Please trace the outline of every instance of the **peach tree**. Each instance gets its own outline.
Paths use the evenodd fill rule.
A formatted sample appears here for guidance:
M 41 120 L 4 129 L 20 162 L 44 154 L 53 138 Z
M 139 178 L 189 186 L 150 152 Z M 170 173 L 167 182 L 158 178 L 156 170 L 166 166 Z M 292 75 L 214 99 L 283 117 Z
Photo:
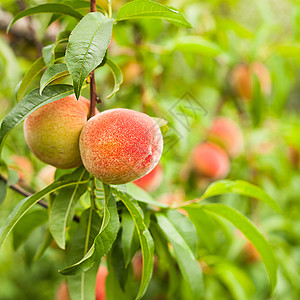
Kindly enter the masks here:
M 5 145 L 6 138 L 15 127 L 24 121 L 25 137 L 30 148 L 41 160 L 58 168 L 55 174 L 55 181 L 43 189 L 33 194 L 22 191 L 15 185 L 17 181 L 14 172 L 8 168 L 5 161 L 1 160 L 0 198 L 3 202 L 6 189 L 12 187 L 27 197 L 17 204 L 0 230 L 0 246 L 11 233 L 17 246 L 22 244 L 33 230 L 47 222 L 44 242 L 38 253 L 39 258 L 54 240 L 58 247 L 66 251 L 65 264 L 59 272 L 67 278 L 71 299 L 94 299 L 96 276 L 100 263 L 107 266 L 109 274 L 106 280 L 106 299 L 142 299 L 153 275 L 154 264 L 162 265 L 167 278 L 166 293 L 170 299 L 178 298 L 178 289 L 184 289 L 186 299 L 203 299 L 205 292 L 205 276 L 209 276 L 202 260 L 203 248 L 211 251 L 211 235 L 221 219 L 227 220 L 245 235 L 261 256 L 270 280 L 271 291 L 275 289 L 277 278 L 277 261 L 271 246 L 262 233 L 250 220 L 238 211 L 224 204 L 207 202 L 211 199 L 226 194 L 243 195 L 264 202 L 276 211 L 280 211 L 278 204 L 259 187 L 242 180 L 222 180 L 214 182 L 197 198 L 179 203 L 166 204 L 156 200 L 149 194 L 131 182 L 149 173 L 157 164 L 162 151 L 161 141 L 157 141 L 167 130 L 166 121 L 156 117 L 151 118 L 141 113 L 122 109 L 123 115 L 117 129 L 111 126 L 120 115 L 114 115 L 105 120 L 110 111 L 97 113 L 96 104 L 100 100 L 97 96 L 94 71 L 108 65 L 114 79 L 113 91 L 101 101 L 107 101 L 118 92 L 123 81 L 122 71 L 114 60 L 118 58 L 110 54 L 110 42 L 116 25 L 123 22 L 128 27 L 131 20 L 146 18 L 161 19 L 180 27 L 191 28 L 190 24 L 178 10 L 149 0 L 134 0 L 120 7 L 114 17 L 110 0 L 106 10 L 92 1 L 66 1 L 42 4 L 29 8 L 16 15 L 7 30 L 21 18 L 35 14 L 47 13 L 52 15 L 49 25 L 59 19 L 65 18 L 73 24 L 58 34 L 54 43 L 43 47 L 42 56 L 34 62 L 25 75 L 17 91 L 17 103 L 2 122 L 0 130 L 0 151 Z M 138 290 L 132 284 L 132 259 L 139 250 L 142 254 L 142 273 Z M 80 96 L 83 89 L 90 89 L 90 103 L 72 111 L 71 106 L 84 102 Z M 43 71 L 39 86 L 31 90 L 34 77 Z M 37 211 L 32 209 L 38 204 L 48 211 Z M 72 104 L 64 105 L 65 99 L 72 99 Z M 72 84 L 65 84 L 65 79 L 71 79 Z M 146 151 L 142 161 L 139 154 Z M 147 148 L 149 143 L 153 146 L 151 151 Z M 225 266 L 223 272 L 230 272 Z M 55 107 L 54 113 L 49 107 Z M 149 141 L 149 132 L 153 141 Z

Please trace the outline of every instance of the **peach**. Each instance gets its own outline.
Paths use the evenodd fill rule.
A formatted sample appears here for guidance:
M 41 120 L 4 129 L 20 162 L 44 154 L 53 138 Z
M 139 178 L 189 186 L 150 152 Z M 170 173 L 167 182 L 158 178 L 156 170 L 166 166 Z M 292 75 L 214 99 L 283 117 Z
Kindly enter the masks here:
M 86 123 L 89 113 L 90 102 L 86 98 L 82 97 L 77 101 L 74 94 L 45 105 L 35 111 L 25 120 L 24 127 L 25 138 L 28 145 L 31 150 L 40 160 L 57 168 L 66 169 L 76 167 L 82 164 L 79 149 L 79 136 L 84 124 Z
M 250 100 L 252 98 L 253 90 L 253 82 L 252 77 L 253 75 L 257 76 L 260 86 L 261 90 L 264 95 L 269 95 L 271 91 L 271 81 L 270 74 L 268 70 L 262 63 L 258 62 L 254 62 L 249 65 L 245 64 L 241 64 L 236 66 L 232 71 L 230 80 L 233 87 L 238 95 L 242 98 Z
M 230 168 L 230 163 L 229 158 L 226 152 L 220 147 L 210 142 L 202 142 L 204 143 L 197 145 L 193 151 L 193 161 L 195 170 L 199 175 L 207 177 L 213 179 L 218 179 L 225 178 L 229 172 Z
M 101 265 L 98 270 L 96 280 L 95 292 L 96 296 L 96 300 L 105 300 L 106 298 L 105 288 L 105 284 L 106 278 L 108 274 L 108 271 L 106 267 Z
M 148 192 L 152 192 L 156 190 L 158 188 L 162 181 L 163 177 L 163 168 L 161 164 L 159 162 L 154 169 L 146 175 L 134 181 L 134 185 L 135 184 L 141 188 Z
M 56 300 L 70 300 L 70 297 L 67 283 L 66 282 L 62 282 L 59 286 L 56 293 Z
M 40 170 L 37 176 L 41 183 L 46 186 L 50 185 L 54 180 L 54 176 L 55 174 L 56 168 L 50 165 L 48 165 L 46 166 Z
M 209 133 L 209 139 L 215 142 L 225 149 L 227 153 L 228 153 L 230 157 L 236 157 L 242 152 L 244 143 L 243 136 L 242 132 L 236 123 L 230 119 L 223 117 L 219 117 L 214 120 L 212 127 L 211 126 Z
M 158 125 L 153 119 L 145 114 L 135 111 L 127 109 L 118 108 L 105 111 L 91 118 L 83 127 L 80 137 L 80 151 L 82 160 L 84 165 L 89 172 L 97 178 L 105 183 L 112 184 L 123 184 L 137 179 L 149 173 L 158 163 L 162 153 L 163 145 L 163 139 Z

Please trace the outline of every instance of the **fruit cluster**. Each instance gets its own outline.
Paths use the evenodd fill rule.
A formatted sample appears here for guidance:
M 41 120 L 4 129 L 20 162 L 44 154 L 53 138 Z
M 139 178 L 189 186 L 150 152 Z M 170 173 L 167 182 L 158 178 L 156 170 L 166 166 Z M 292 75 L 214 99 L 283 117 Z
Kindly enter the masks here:
M 82 96 L 76 101 L 75 94 L 45 105 L 34 112 L 25 120 L 24 127 L 25 139 L 32 152 L 42 161 L 58 168 L 65 169 L 76 167 L 83 164 L 90 173 L 105 183 L 112 184 L 122 184 L 133 181 L 149 173 L 159 162 L 163 148 L 163 139 L 158 125 L 153 119 L 145 114 L 131 110 L 118 108 L 105 111 L 101 113 L 97 112 L 95 116 L 88 120 L 90 102 Z

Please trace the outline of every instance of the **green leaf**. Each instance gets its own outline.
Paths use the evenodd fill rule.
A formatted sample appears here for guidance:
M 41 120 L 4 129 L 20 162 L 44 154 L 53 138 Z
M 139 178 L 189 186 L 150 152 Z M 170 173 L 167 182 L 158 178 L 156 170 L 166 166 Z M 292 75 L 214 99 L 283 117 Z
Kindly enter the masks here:
M 135 253 L 137 251 L 139 247 L 139 243 L 136 230 L 134 221 L 130 215 L 130 214 L 124 211 L 122 214 L 122 247 L 125 265 L 126 269 L 129 264 Z
M 75 207 L 78 201 L 81 196 L 87 189 L 88 183 L 84 184 L 86 185 L 81 184 L 75 185 L 67 188 L 61 189 L 56 197 L 54 202 L 51 208 L 49 219 L 49 225 L 50 231 L 57 244 L 60 248 L 65 249 L 65 241 L 66 243 L 65 231 L 66 227 L 70 222 L 73 218 L 75 211 Z M 71 175 L 76 181 L 76 178 L 79 182 L 84 181 L 89 179 L 89 173 L 83 168 L 78 168 L 76 173 Z
M 53 50 L 55 46 L 55 44 L 50 44 L 50 45 L 43 47 L 42 52 L 43 59 L 47 67 L 50 67 L 54 62 L 54 55 Z
M 250 299 L 255 289 L 255 288 L 251 280 L 245 271 L 228 262 L 224 262 L 214 266 L 214 272 L 220 279 L 228 288 L 232 295 L 234 299 L 239 300 L 246 300 Z
M 178 290 L 178 282 L 182 279 L 178 273 L 176 264 L 169 250 L 168 241 L 156 222 L 152 221 L 150 226 L 150 230 L 154 240 L 155 248 L 155 252 L 158 256 L 160 264 L 160 268 L 164 269 L 168 272 L 169 276 L 168 285 L 168 293 L 167 291 L 168 299 L 176 299 L 177 294 Z
M 44 253 L 50 245 L 53 240 L 52 236 L 48 228 L 45 234 L 44 240 L 40 248 L 37 252 L 33 259 L 33 261 L 37 261 L 40 257 L 41 258 Z
M 126 193 L 128 194 L 138 201 L 144 203 L 158 207 L 165 208 L 169 207 L 168 206 L 168 205 L 158 201 L 154 200 L 154 198 L 148 193 L 144 190 L 133 183 L 130 183 L 126 185 Z M 119 189 L 119 186 L 115 186 L 116 189 Z
M 72 264 L 76 262 L 81 259 L 92 246 L 96 236 L 99 232 L 101 225 L 101 219 L 97 211 L 94 208 L 90 207 L 81 214 L 80 221 L 79 225 L 76 231 L 67 255 L 68 264 Z M 71 299 L 95 299 L 95 287 L 96 273 L 98 269 L 98 264 L 96 264 L 87 271 L 73 276 L 68 277 L 69 288 Z
M 169 210 L 166 212 L 166 216 L 184 240 L 185 242 L 191 250 L 194 256 L 196 257 L 197 255 L 197 239 L 198 239 L 196 230 L 194 224 L 184 215 L 175 210 Z
M 184 238 L 174 225 L 173 225 L 165 215 L 161 213 L 156 214 L 156 215 L 159 226 L 166 236 L 172 245 L 174 249 L 174 253 L 179 265 L 179 267 L 184 278 L 189 284 L 193 295 L 193 299 L 201 299 L 203 296 L 203 283 L 202 272 L 199 264 L 191 249 L 186 242 Z
M 117 236 L 119 229 L 119 218 L 118 214 L 115 200 L 113 196 L 110 191 L 110 187 L 103 183 L 105 195 L 105 204 L 104 215 L 100 231 L 96 237 L 94 243 L 89 250 L 85 256 L 78 262 L 60 271 L 64 275 L 74 275 L 87 270 L 92 267 L 95 262 L 100 261 L 103 256 L 106 255 L 111 248 Z
M 72 32 L 70 36 L 65 57 L 68 68 L 73 80 L 74 89 L 77 99 L 79 98 L 81 89 L 84 81 L 91 71 L 93 71 L 102 61 L 110 42 L 112 33 L 113 19 L 106 18 L 99 12 L 93 12 L 86 15 L 77 25 Z
M 0 179 L 0 203 L 1 205 L 4 200 L 5 200 L 7 188 L 7 184 L 6 181 L 4 181 L 1 177 Z
M 81 273 L 74 276 L 69 276 L 67 279 L 69 290 L 70 296 L 72 300 L 93 299 L 95 299 L 95 288 L 98 268 L 98 264 L 95 264 L 94 266 L 85 272 Z
M 47 85 L 53 81 L 57 79 L 65 76 L 69 73 L 67 68 L 66 64 L 62 63 L 58 63 L 51 66 L 46 70 L 42 77 L 40 81 L 40 94 L 41 96 L 42 92 Z
M 136 228 L 138 233 L 141 246 L 142 253 L 143 259 L 143 269 L 141 282 L 138 294 L 136 299 L 141 299 L 145 292 L 152 276 L 153 268 L 153 259 L 154 247 L 153 240 L 149 231 L 145 223 L 144 222 L 143 215 L 142 211 L 134 199 L 129 195 L 120 191 L 113 187 L 111 187 L 112 192 L 115 196 L 121 200 L 131 215 L 135 223 Z
M 199 238 L 200 242 L 202 242 L 212 253 L 216 247 L 216 242 L 215 225 L 209 216 L 202 210 L 198 209 L 194 209 L 194 207 L 187 207 L 189 206 L 182 208 L 188 212 L 189 218 L 192 221 L 196 228 Z
M 184 36 L 179 39 L 176 43 L 174 47 L 174 50 L 179 50 L 185 52 L 190 52 L 205 55 L 210 57 L 214 57 L 220 54 L 224 53 L 222 49 L 217 44 L 207 40 L 199 36 Z
M 271 284 L 272 290 L 276 287 L 277 277 L 277 270 L 278 266 L 276 258 L 270 245 L 261 232 L 257 229 L 255 225 L 250 222 L 247 218 L 238 212 L 234 209 L 222 204 L 210 204 L 208 205 L 197 206 L 200 207 L 207 212 L 220 216 L 227 220 L 240 230 L 245 236 L 254 246 L 260 254 L 268 272 Z
M 28 210 L 35 204 L 45 196 L 62 188 L 74 185 L 79 183 L 77 181 L 73 182 L 69 180 L 60 179 L 56 181 L 44 189 L 30 196 L 25 198 L 17 204 L 5 223 L 0 229 L 0 247 L 6 238 L 15 226 Z M 79 184 L 84 184 L 88 181 L 83 181 Z
M 159 3 L 148 0 L 137 0 L 127 3 L 121 7 L 118 12 L 116 17 L 116 21 L 120 21 L 132 19 L 143 18 L 154 18 L 163 19 L 168 21 L 179 26 L 189 27 L 190 28 L 192 27 L 188 21 L 184 17 L 180 12 L 173 8 L 170 8 Z
M 14 228 L 13 233 L 13 245 L 15 250 L 19 248 L 36 228 L 44 224 L 48 219 L 48 214 L 47 210 L 43 209 L 44 210 L 38 209 L 40 210 L 36 210 L 29 212 L 25 215 L 20 220 L 16 225 Z
M 113 75 L 114 79 L 114 86 L 113 91 L 106 97 L 109 98 L 110 98 L 116 94 L 116 93 L 119 89 L 121 84 L 122 84 L 123 80 L 123 75 L 121 70 L 118 65 L 114 63 L 111 59 L 107 58 L 106 63 L 110 69 Z
M 31 66 L 26 73 L 18 89 L 17 94 L 17 101 L 20 101 L 24 96 L 29 86 L 37 75 L 46 67 L 45 62 L 43 58 L 38 58 Z
M 29 16 L 34 14 L 47 13 L 54 13 L 66 15 L 76 18 L 79 20 L 83 17 L 83 15 L 69 6 L 64 4 L 58 3 L 52 3 L 50 4 L 43 4 L 32 7 L 25 10 L 16 15 L 7 28 L 7 32 L 8 32 L 13 24 L 18 20 L 24 17 Z
M 278 212 L 281 212 L 281 209 L 275 200 L 273 199 L 259 187 L 244 181 L 240 180 L 233 181 L 229 180 L 220 180 L 222 181 L 217 181 L 210 185 L 200 199 L 206 199 L 215 196 L 229 193 L 243 195 L 247 196 L 252 197 L 266 203 L 273 209 Z
M 73 87 L 69 85 L 58 84 L 46 87 L 42 95 L 39 94 L 39 90 L 38 88 L 34 90 L 29 93 L 10 111 L 1 124 L 0 131 L 0 155 L 3 143 L 7 136 L 13 128 L 19 124 L 28 116 L 37 109 L 42 106 L 49 103 L 60 99 L 73 93 Z
M 161 118 L 152 117 L 153 120 L 157 123 L 160 128 L 160 130 L 163 136 L 164 135 L 169 131 L 169 129 L 167 125 L 168 121 L 165 120 Z

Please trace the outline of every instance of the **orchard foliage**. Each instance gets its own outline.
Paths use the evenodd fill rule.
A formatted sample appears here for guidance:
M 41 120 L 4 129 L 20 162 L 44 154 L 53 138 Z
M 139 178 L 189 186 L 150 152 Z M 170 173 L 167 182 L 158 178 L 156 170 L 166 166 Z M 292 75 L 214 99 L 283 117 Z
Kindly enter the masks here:
M 0 79 L 0 97 L 10 100 L 0 127 L 0 203 L 3 209 L 0 213 L 0 249 L 8 256 L 14 251 L 24 251 L 26 264 L 43 268 L 53 274 L 52 282 L 63 281 L 57 291 L 58 299 L 123 299 L 253 299 L 289 297 L 291 288 L 299 296 L 297 254 L 299 250 L 299 220 L 288 206 L 299 208 L 296 199 L 299 183 L 300 149 L 298 120 L 285 111 L 286 102 L 294 83 L 292 78 L 300 59 L 290 59 L 299 54 L 299 29 L 292 28 L 295 41 L 271 35 L 277 28 L 266 0 L 256 3 L 264 26 L 258 28 L 242 23 L 231 8 L 238 9 L 237 1 L 169 1 L 134 0 L 126 3 L 122 1 L 103 1 L 66 0 L 62 1 L 30 1 L 30 7 L 20 11 L 15 3 L 10 9 L 14 16 L 7 28 L 7 34 L 0 36 L 0 64 L 5 80 Z M 128 108 L 144 112 L 145 126 L 163 138 L 164 144 L 161 160 L 144 172 L 136 172 L 141 166 L 135 151 L 126 144 L 133 136 L 136 140 L 135 147 L 146 147 L 141 135 L 141 126 L 130 129 L 132 119 L 116 131 L 103 134 L 111 120 L 94 127 L 87 125 L 105 115 L 102 111 L 121 107 L 128 117 L 143 115 L 122 108 Z M 16 25 L 25 17 L 45 30 L 40 36 L 33 28 L 33 40 L 40 56 L 17 61 L 4 36 L 14 37 Z M 33 286 L 26 299 L 49 299 L 54 296 L 52 283 L 51 292 L 44 291 L 37 297 Z M 117 184 L 110 174 L 113 167 L 125 179 L 125 184 Z M 60 151 L 53 155 L 52 148 L 67 143 L 67 157 Z M 130 149 L 126 162 L 118 165 L 119 152 Z M 77 102 L 71 118 L 70 106 L 64 105 L 65 98 Z M 52 27 L 56 30 L 54 40 L 46 37 Z M 20 125 L 24 121 L 25 139 L 33 153 L 27 148 Z M 21 290 L 9 293 L 6 299 L 13 299 Z M 299 25 L 300 9 L 295 12 L 295 24 Z M 94 141 L 101 135 L 101 150 Z M 47 146 L 41 149 L 42 137 L 46 137 Z M 39 161 L 33 154 L 58 169 L 54 168 Z M 49 112 L 50 105 L 62 114 Z M 97 155 L 93 161 L 89 150 Z M 277 273 L 282 283 L 278 288 Z M 10 6 L 3 0 L 3 8 Z M 294 7 L 290 0 L 288 8 Z

